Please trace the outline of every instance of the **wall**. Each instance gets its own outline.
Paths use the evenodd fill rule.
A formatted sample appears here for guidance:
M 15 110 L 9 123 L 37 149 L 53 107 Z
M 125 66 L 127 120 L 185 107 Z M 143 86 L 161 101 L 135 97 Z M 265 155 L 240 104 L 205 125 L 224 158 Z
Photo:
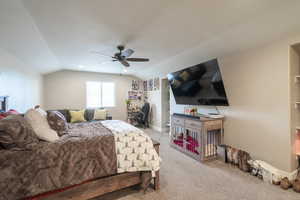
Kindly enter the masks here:
M 168 83 L 167 79 L 160 79 L 160 85 L 159 90 L 149 91 L 147 93 L 148 97 L 147 101 L 148 101 L 151 107 L 150 119 L 150 126 L 155 130 L 160 132 L 164 132 L 168 130 L 168 129 L 166 125 L 169 120 L 170 115 L 169 114 L 169 106 L 170 108 L 169 99 L 169 92 Z
M 138 78 L 130 76 L 107 74 L 92 72 L 84 72 L 64 70 L 64 71 L 55 72 L 50 74 L 44 75 L 44 104 L 46 109 L 82 109 L 86 108 L 86 81 L 111 81 L 115 82 L 116 96 L 116 106 L 112 108 L 107 108 L 113 119 L 126 120 L 126 106 L 125 101 L 128 96 L 128 92 L 131 88 L 131 81 Z
M 168 79 L 162 79 L 161 82 L 161 88 L 160 86 L 161 91 L 162 111 L 162 127 L 163 131 L 169 131 L 169 129 L 167 125 L 168 124 L 170 123 L 170 91 Z
M 13 56 L 2 50 L 0 50 L 0 96 L 9 96 L 9 109 L 15 109 L 21 112 L 26 112 L 26 110 L 36 105 L 42 104 L 42 95 L 41 91 L 42 87 L 42 76 L 33 72 L 28 72 L 26 69 L 27 65 L 22 62 Z
M 282 170 L 290 172 L 296 169 L 296 159 L 293 153 L 293 146 L 294 140 L 292 136 L 295 132 L 295 128 L 291 124 L 291 110 L 295 108 L 290 96 L 290 80 L 295 78 L 290 76 L 289 69 L 289 46 L 300 41 L 300 35 L 287 35 L 279 40 L 257 47 L 251 49 L 247 49 L 234 54 L 219 57 L 219 62 L 230 105 L 229 107 L 219 107 L 220 111 L 226 116 L 225 127 L 225 143 L 249 152 L 254 158 L 263 160 Z M 161 74 L 162 78 L 170 72 L 179 70 L 188 66 L 206 61 L 214 57 L 197 56 L 197 48 L 185 54 L 179 55 L 164 63 L 159 66 L 162 69 L 169 69 Z M 176 105 L 172 92 L 170 95 L 171 113 L 177 112 L 182 113 L 185 106 Z M 206 113 L 215 111 L 214 107 L 200 107 L 201 112 Z M 198 55 L 202 55 L 200 50 Z
M 151 110 L 150 115 L 150 126 L 155 130 L 161 132 L 162 130 L 162 104 L 161 87 L 159 90 L 149 91 L 147 93 L 147 101 L 149 102 Z M 161 85 L 161 79 L 160 81 L 160 87 Z

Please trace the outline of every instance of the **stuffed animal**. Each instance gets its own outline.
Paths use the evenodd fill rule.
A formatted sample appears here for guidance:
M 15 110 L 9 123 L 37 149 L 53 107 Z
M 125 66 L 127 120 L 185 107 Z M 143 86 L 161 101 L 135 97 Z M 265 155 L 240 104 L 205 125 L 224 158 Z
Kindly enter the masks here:
M 248 161 L 251 160 L 250 154 L 244 151 L 241 151 L 241 149 L 238 153 L 238 161 L 239 161 L 238 163 L 239 169 L 245 172 L 249 172 L 251 167 L 250 168 L 250 163 L 249 165 Z
M 232 148 L 229 146 L 226 147 L 227 157 L 227 161 L 228 163 L 232 163 L 233 161 L 232 152 Z
M 232 162 L 234 165 L 238 165 L 239 163 L 239 156 L 238 158 L 239 154 L 239 150 L 234 148 L 232 148 L 232 160 L 233 158 Z
M 298 193 L 300 193 L 300 177 L 296 179 L 293 183 L 293 190 Z
M 292 185 L 288 178 L 286 177 L 284 178 L 280 181 L 280 187 L 285 190 L 290 189 L 288 188 L 292 187 Z

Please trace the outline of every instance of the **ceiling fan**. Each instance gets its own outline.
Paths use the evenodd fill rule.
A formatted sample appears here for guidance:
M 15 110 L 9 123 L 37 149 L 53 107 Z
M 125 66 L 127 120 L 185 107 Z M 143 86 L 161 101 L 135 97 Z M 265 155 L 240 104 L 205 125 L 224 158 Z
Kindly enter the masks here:
M 130 58 L 130 57 L 134 52 L 134 50 L 130 49 L 126 49 L 125 51 L 125 46 L 121 45 L 120 45 L 116 48 L 120 51 L 116 53 L 112 56 L 108 56 L 111 57 L 112 58 L 112 62 L 116 62 L 117 61 L 119 62 L 126 67 L 128 67 L 130 66 L 129 62 L 147 62 L 150 60 L 147 58 Z M 93 51 L 92 53 L 95 53 L 103 56 L 107 56 L 108 55 L 103 55 L 102 53 Z

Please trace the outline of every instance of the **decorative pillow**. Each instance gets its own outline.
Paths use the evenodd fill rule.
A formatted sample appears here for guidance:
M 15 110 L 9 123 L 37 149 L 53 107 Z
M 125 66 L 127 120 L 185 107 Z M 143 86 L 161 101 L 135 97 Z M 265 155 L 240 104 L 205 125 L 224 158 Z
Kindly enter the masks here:
M 32 127 L 37 137 L 41 139 L 49 142 L 53 142 L 59 139 L 59 138 L 56 132 L 50 128 L 50 127 L 47 120 L 47 116 L 43 114 L 42 115 L 40 111 L 33 109 L 29 109 L 25 114 L 25 118 L 29 123 Z
M 95 109 L 94 116 L 94 118 L 92 119 L 97 120 L 106 120 L 107 112 L 107 110 L 103 109 Z
M 85 117 L 86 121 L 92 121 L 94 118 L 94 113 L 95 109 L 85 109 Z
M 82 111 L 70 111 L 71 119 L 71 123 L 79 122 L 83 122 L 86 121 L 84 117 L 85 110 L 80 110 Z
M 47 115 L 47 119 L 49 124 L 52 129 L 56 131 L 59 136 L 63 136 L 64 135 L 67 133 L 67 123 L 65 118 L 64 115 L 57 111 L 48 111 Z
M 0 120 L 10 115 L 16 115 L 21 114 L 19 112 L 13 109 L 10 109 L 10 110 L 6 112 L 0 113 Z
M 0 115 L 0 120 L 5 118 L 6 117 L 1 114 Z
M 38 107 L 34 109 L 34 110 L 38 111 L 41 115 L 46 116 L 47 116 L 47 112 L 42 109 L 43 108 Z
M 28 149 L 39 142 L 38 138 L 35 134 L 34 131 L 30 125 L 25 119 L 25 118 L 19 115 L 11 115 L 0 121 L 0 142 L 1 146 L 5 149 L 10 149 L 14 148 L 21 149 Z

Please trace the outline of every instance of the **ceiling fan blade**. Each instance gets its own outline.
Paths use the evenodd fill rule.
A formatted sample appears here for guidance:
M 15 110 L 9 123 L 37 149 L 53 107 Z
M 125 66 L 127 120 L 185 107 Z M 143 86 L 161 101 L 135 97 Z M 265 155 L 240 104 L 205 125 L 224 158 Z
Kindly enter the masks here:
M 119 60 L 121 63 L 122 64 L 126 67 L 129 67 L 131 65 L 125 60 Z
M 132 62 L 147 62 L 150 60 L 147 58 L 128 58 L 125 60 Z
M 134 52 L 135 51 L 131 49 L 128 49 L 124 50 L 122 53 L 121 51 L 121 56 L 125 57 L 126 58 L 131 56 Z

